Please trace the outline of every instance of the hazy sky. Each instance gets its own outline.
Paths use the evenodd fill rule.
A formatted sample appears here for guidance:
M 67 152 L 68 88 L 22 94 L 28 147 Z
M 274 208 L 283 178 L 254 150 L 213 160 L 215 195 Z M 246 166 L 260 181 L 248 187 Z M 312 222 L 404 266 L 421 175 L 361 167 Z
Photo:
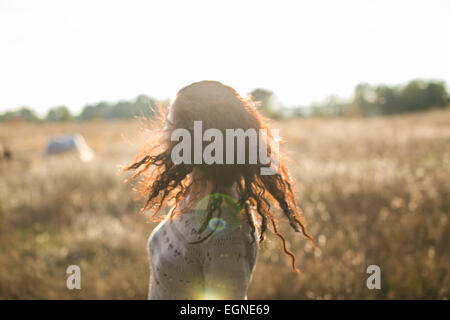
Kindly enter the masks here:
M 192 82 L 207 79 L 219 80 L 234 87 L 243 94 L 261 86 L 273 90 L 285 105 L 306 104 L 320 100 L 333 93 L 343 97 L 350 96 L 355 85 L 360 82 L 395 84 L 415 78 L 440 78 L 450 83 L 450 1 L 360 1 L 279 1 L 165 1 L 79 1 L 0 0 L 0 111 L 25 105 L 44 113 L 49 107 L 65 104 L 75 111 L 79 111 L 87 103 L 133 98 L 140 94 L 147 94 L 161 99 L 174 96 L 177 90 Z

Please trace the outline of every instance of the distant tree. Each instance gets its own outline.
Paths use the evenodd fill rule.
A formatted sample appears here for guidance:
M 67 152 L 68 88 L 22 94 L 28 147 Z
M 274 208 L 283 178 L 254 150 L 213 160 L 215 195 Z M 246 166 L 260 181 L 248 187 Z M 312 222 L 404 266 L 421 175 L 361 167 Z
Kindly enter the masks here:
M 293 117 L 305 117 L 309 115 L 309 111 L 310 111 L 308 107 L 300 106 L 295 106 L 291 108 L 293 109 L 292 113 Z
M 370 116 L 376 115 L 380 113 L 379 108 L 378 109 L 375 102 L 376 96 L 375 91 L 373 87 L 366 83 L 360 83 L 355 87 L 354 91 L 353 100 L 347 112 L 348 114 Z
M 106 102 L 101 102 L 96 105 L 88 105 L 84 107 L 78 118 L 83 121 L 86 120 L 96 119 L 100 119 L 105 118 L 108 112 L 111 108 L 111 106 Z
M 109 113 L 108 118 L 130 118 L 143 116 L 145 117 L 149 117 L 153 116 L 156 106 L 156 100 L 151 98 L 144 95 L 140 95 L 133 101 L 121 101 L 116 104 L 112 106 L 111 112 Z
M 432 82 L 428 83 L 425 89 L 425 93 L 427 101 L 427 104 L 432 107 L 444 107 L 448 104 L 449 96 L 446 89 L 446 85 L 444 81 L 441 81 L 437 82 Z
M 48 112 L 46 118 L 47 121 L 54 122 L 67 122 L 73 120 L 73 117 L 69 109 L 65 106 L 58 106 L 60 107 L 51 108 Z
M 152 117 L 155 113 L 157 102 L 155 99 L 144 95 L 139 95 L 136 99 L 131 101 L 123 100 L 113 104 L 105 102 L 101 102 L 95 105 L 88 105 L 84 107 L 78 118 L 83 121 L 93 119 L 123 119 L 143 116 L 148 117 Z
M 274 93 L 272 91 L 264 89 L 259 88 L 254 90 L 250 93 L 253 98 L 253 100 L 259 102 L 260 104 L 260 110 L 264 113 L 270 113 L 271 109 L 272 109 L 273 97 Z
M 400 100 L 397 107 L 399 112 L 412 111 L 417 111 L 426 110 L 434 107 L 439 108 L 446 107 L 448 96 L 445 83 L 440 81 L 433 81 L 427 82 L 419 80 L 413 80 L 400 90 L 399 95 Z
M 421 81 L 417 80 L 413 80 L 406 85 L 400 92 L 400 100 L 397 107 L 398 111 L 402 112 L 409 111 L 415 111 L 427 109 L 428 105 L 427 97 L 424 95 L 425 91 L 425 84 Z
M 253 98 L 253 100 L 260 103 L 259 108 L 260 110 L 265 116 L 273 118 L 281 118 L 282 116 L 280 110 L 281 106 L 277 102 L 276 95 L 272 91 L 265 89 L 260 88 L 253 90 L 250 94 Z
M 140 116 L 151 117 L 155 115 L 155 112 L 157 108 L 158 103 L 156 99 L 149 97 L 145 95 L 139 95 L 134 102 L 132 108 L 132 116 Z
M 399 112 L 403 108 L 401 105 L 399 94 L 397 89 L 384 85 L 380 85 L 375 89 L 376 95 L 376 105 L 379 109 L 381 114 L 391 114 Z
M 35 111 L 31 109 L 26 107 L 23 107 L 19 109 L 19 116 L 23 118 L 24 120 L 29 121 L 40 121 L 40 118 L 36 115 Z
M 436 81 L 427 82 L 422 80 L 413 80 L 403 86 L 394 86 L 380 85 L 374 88 L 366 84 L 361 84 L 356 87 L 353 98 L 352 108 L 362 115 L 367 116 L 382 114 L 388 115 L 397 113 L 426 110 L 436 106 L 438 108 L 447 106 L 448 96 L 446 86 L 444 82 Z
M 334 117 L 336 116 L 340 116 L 344 114 L 344 109 L 348 106 L 335 95 L 329 95 L 325 101 L 324 105 L 323 106 L 325 110 L 325 115 Z
M 406 112 L 427 110 L 431 108 L 442 108 L 447 106 L 450 101 L 445 82 L 440 81 L 413 80 L 404 85 L 387 86 L 383 84 L 375 87 L 365 83 L 358 84 L 355 88 L 351 103 L 347 104 L 340 102 L 334 96 L 330 96 L 324 103 L 313 105 L 310 109 L 312 115 L 319 116 L 353 115 L 372 116 L 376 116 L 382 114 L 386 115 Z
M 17 117 L 17 113 L 12 111 L 7 111 L 1 114 L 0 115 L 0 122 L 10 120 L 12 116 L 13 116 Z
M 19 109 L 14 111 L 8 111 L 0 115 L 0 121 L 18 120 L 22 120 L 26 121 L 35 122 L 41 121 L 41 120 L 36 114 L 33 110 L 27 107 L 23 107 Z

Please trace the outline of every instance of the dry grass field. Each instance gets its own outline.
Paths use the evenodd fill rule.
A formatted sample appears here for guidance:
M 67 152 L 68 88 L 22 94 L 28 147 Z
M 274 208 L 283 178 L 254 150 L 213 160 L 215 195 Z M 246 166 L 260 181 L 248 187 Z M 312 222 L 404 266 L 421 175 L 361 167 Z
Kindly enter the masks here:
M 449 236 L 450 188 L 450 111 L 435 112 L 369 119 L 351 118 L 327 119 L 297 119 L 274 123 L 285 140 L 284 150 L 292 160 L 288 165 L 297 181 L 297 197 L 320 249 L 314 250 L 303 237 L 284 228 L 302 273 L 299 277 L 291 269 L 276 237 L 270 236 L 260 249 L 257 266 L 248 293 L 248 299 L 450 299 L 450 240 Z M 140 203 L 131 186 L 123 183 L 127 175 L 121 174 L 118 166 L 132 161 L 145 136 L 135 121 L 61 124 L 0 124 L 0 141 L 5 141 L 13 152 L 13 160 L 0 162 L 0 299 L 146 299 L 149 274 L 146 247 L 147 238 L 155 225 L 139 214 Z M 47 158 L 43 155 L 48 138 L 70 132 L 80 132 L 97 155 L 93 161 L 84 163 L 71 156 Z M 366 267 L 372 263 L 381 267 L 382 290 L 369 290 L 366 286 Z M 67 290 L 66 285 L 66 267 L 72 264 L 81 266 L 81 290 Z

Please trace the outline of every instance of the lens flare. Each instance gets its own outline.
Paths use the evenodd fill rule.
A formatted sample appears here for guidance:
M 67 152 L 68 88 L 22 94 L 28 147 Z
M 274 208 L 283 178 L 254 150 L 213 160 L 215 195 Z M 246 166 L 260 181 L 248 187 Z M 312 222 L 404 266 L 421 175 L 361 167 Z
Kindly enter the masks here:
M 209 220 L 206 225 L 208 230 L 224 235 L 231 233 L 237 229 L 241 222 L 241 212 L 240 207 L 236 200 L 229 195 L 218 193 L 212 194 L 205 197 L 198 202 L 195 209 L 195 216 L 197 221 L 200 226 L 207 222 L 204 220 L 207 219 L 207 209 L 209 201 L 216 200 L 219 196 L 221 199 L 220 210 L 215 210 Z
M 208 224 L 209 229 L 212 231 L 220 232 L 226 229 L 227 222 L 222 219 L 214 217 L 214 218 L 211 219 Z
M 206 289 L 205 291 L 198 294 L 197 299 L 200 300 L 221 300 L 222 298 L 219 294 L 219 293 L 214 290 L 210 289 Z

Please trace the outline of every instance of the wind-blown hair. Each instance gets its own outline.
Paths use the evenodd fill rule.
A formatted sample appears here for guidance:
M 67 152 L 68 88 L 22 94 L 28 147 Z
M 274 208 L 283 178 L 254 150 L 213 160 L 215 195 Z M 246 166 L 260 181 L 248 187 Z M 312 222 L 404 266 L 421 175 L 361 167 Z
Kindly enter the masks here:
M 293 269 L 299 272 L 295 265 L 295 256 L 287 249 L 285 239 L 280 232 L 277 221 L 271 210 L 271 205 L 275 204 L 280 208 L 294 230 L 303 234 L 314 244 L 314 240 L 307 231 L 304 219 L 296 203 L 293 188 L 293 180 L 285 166 L 283 157 L 274 154 L 269 142 L 272 137 L 268 121 L 258 112 L 256 103 L 250 98 L 243 98 L 232 88 L 215 81 L 203 81 L 189 85 L 179 91 L 169 110 L 170 117 L 161 109 L 161 117 L 158 122 L 166 126 L 158 134 L 154 133 L 147 146 L 136 159 L 134 163 L 124 169 L 135 172 L 130 180 L 140 177 L 140 193 L 147 198 L 143 210 L 151 209 L 155 218 L 164 204 L 175 206 L 174 216 L 190 211 L 199 199 L 192 196 L 191 190 L 206 187 L 206 180 L 213 185 L 212 193 L 219 192 L 219 186 L 235 186 L 242 215 L 250 226 L 253 232 L 258 229 L 260 243 L 265 239 L 266 231 L 270 228 L 281 241 L 284 253 L 288 255 Z M 225 129 L 244 129 L 267 130 L 266 140 L 258 143 L 266 143 L 268 156 L 278 156 L 278 171 L 272 175 L 261 175 L 260 170 L 262 166 L 258 158 L 257 164 L 221 164 L 198 164 L 174 163 L 171 158 L 172 149 L 177 144 L 170 139 L 172 131 L 180 128 L 187 129 L 193 137 L 194 121 L 202 120 L 203 130 L 216 127 L 225 135 Z M 211 218 L 213 211 L 217 209 L 217 203 L 209 205 L 207 216 Z M 223 155 L 225 160 L 226 143 L 224 143 Z M 186 203 L 186 197 L 189 193 L 191 199 Z M 248 149 L 245 157 L 248 159 Z M 211 201 L 217 198 L 211 197 Z M 183 200 L 183 206 L 179 206 Z

